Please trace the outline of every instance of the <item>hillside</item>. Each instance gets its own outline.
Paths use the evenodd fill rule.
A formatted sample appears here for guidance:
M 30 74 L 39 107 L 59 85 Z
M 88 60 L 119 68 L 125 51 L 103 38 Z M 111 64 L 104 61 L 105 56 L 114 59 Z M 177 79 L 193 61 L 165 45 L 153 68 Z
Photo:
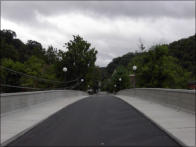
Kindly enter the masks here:
M 181 66 L 188 71 L 192 73 L 194 74 L 192 75 L 196 75 L 196 40 L 195 35 L 194 35 L 187 38 L 184 38 L 177 41 L 175 41 L 169 44 L 167 44 L 169 49 L 169 55 L 170 55 L 178 59 Z M 120 57 L 114 58 L 106 67 L 106 68 L 109 73 L 113 73 L 114 70 L 119 66 L 124 66 L 126 67 L 135 56 L 138 56 L 142 53 L 130 53 L 130 52 Z
M 128 64 L 135 55 L 136 57 L 136 53 L 130 53 L 130 52 L 120 57 L 115 58 L 111 61 L 113 62 L 111 62 L 107 65 L 106 69 L 108 72 L 109 73 L 113 73 L 113 72 L 117 67 L 121 65 L 124 66 L 128 66 Z
M 189 89 L 188 84 L 192 81 L 196 80 L 196 60 L 196 52 L 195 39 L 195 35 L 187 38 L 182 39 L 173 42 L 169 44 L 157 45 L 151 47 L 150 49 L 142 51 L 138 53 L 128 53 L 120 57 L 115 58 L 107 65 L 106 70 L 109 75 L 108 79 L 103 80 L 103 89 L 111 92 L 121 90 L 121 89 L 134 87 L 132 83 L 130 86 L 130 80 L 129 74 L 136 74 L 136 87 L 153 88 L 158 88 Z M 132 70 L 133 65 L 137 65 L 137 70 L 135 71 Z M 126 81 L 129 81 L 127 84 Z
M 196 35 L 186 38 L 175 41 L 169 44 L 169 54 L 174 57 L 178 58 L 179 60 L 180 65 L 188 71 L 193 73 L 193 75 L 196 75 Z

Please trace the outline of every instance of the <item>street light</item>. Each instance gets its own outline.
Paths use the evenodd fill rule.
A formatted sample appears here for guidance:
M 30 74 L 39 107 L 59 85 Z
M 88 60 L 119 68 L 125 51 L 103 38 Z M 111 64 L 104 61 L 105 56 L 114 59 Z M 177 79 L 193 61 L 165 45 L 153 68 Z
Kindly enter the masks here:
M 119 78 L 119 81 L 122 81 L 122 78 Z
M 133 71 L 136 71 L 137 70 L 137 66 L 135 64 L 133 67 Z
M 64 72 L 67 72 L 67 68 L 65 66 L 63 69 Z
M 81 82 L 84 82 L 84 79 L 81 79 Z
M 137 70 L 137 66 L 135 65 L 133 66 L 134 76 L 134 89 L 136 84 L 136 80 L 135 71 Z

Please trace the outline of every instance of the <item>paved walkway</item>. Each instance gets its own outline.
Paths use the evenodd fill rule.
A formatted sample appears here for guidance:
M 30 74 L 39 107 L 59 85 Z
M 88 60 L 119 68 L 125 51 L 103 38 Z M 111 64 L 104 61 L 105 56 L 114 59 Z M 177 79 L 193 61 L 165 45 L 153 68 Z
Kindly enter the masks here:
M 180 145 L 174 140 L 142 114 L 130 105 L 122 100 L 113 96 L 105 95 L 100 96 L 94 96 L 83 99 L 75 103 L 64 108 L 55 114 L 36 126 L 32 129 L 26 133 L 9 144 L 9 146 L 76 146 L 132 146 L 162 146 L 166 147 L 169 146 L 176 147 Z
M 117 95 L 118 97 L 127 102 L 140 111 L 145 115 L 152 120 L 164 130 L 168 132 L 171 135 L 178 140 L 183 144 L 187 146 L 191 146 L 191 147 L 195 146 L 195 114 L 188 113 L 172 108 L 157 103 L 153 103 L 149 101 L 142 99 L 131 97 L 121 95 Z
M 79 96 L 81 97 L 60 98 L 53 100 L 52 100 L 38 104 L 32 106 L 24 109 L 20 109 L 17 111 L 8 113 L 1 116 L 1 145 L 4 145 L 11 141 L 17 137 L 21 135 L 34 126 L 53 114 L 66 106 L 87 96 Z

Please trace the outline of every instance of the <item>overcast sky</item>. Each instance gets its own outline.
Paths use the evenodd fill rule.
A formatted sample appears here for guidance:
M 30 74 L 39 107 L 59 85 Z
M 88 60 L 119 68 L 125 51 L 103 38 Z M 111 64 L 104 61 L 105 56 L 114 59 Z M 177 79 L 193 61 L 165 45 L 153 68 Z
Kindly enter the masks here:
M 48 1 L 43 2 L 35 1 L 28 2 L 26 1 L 1 1 L 1 29 L 10 29 L 16 32 L 17 38 L 21 39 L 25 44 L 27 40 L 35 40 L 41 43 L 46 48 L 50 45 L 62 50 L 66 50 L 63 44 L 73 39 L 72 35 L 76 35 L 78 34 L 91 43 L 92 47 L 95 47 L 98 52 L 96 64 L 100 66 L 105 66 L 115 57 L 121 56 L 129 52 L 135 52 L 138 48 L 139 40 L 142 40 L 146 48 L 159 43 L 167 43 L 186 37 L 193 35 L 195 32 L 195 1 L 147 1 L 104 1 L 100 2 L 96 1 L 78 1 L 80 2 L 72 1 L 60 1 L 56 2 Z

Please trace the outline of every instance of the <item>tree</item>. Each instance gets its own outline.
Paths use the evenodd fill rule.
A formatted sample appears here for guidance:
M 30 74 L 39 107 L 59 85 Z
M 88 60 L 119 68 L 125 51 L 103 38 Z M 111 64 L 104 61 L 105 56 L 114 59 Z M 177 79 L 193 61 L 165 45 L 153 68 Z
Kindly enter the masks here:
M 1 65 L 4 66 L 0 68 L 1 70 L 0 69 L 1 75 L 1 84 L 12 85 L 16 86 L 20 86 L 21 83 L 20 82 L 21 75 L 16 73 L 17 72 L 14 72 L 6 69 L 9 69 L 20 72 L 24 72 L 24 64 L 17 61 L 15 62 L 11 59 L 3 58 L 1 61 Z M 14 92 L 19 91 L 21 90 L 17 88 L 3 87 L 1 90 L 5 92 Z
M 37 42 L 38 41 L 28 40 L 26 46 L 27 50 L 26 48 L 27 53 L 25 53 L 29 55 L 29 57 L 33 56 L 37 56 L 36 57 L 44 59 L 45 57 L 44 58 L 45 51 L 44 47 L 43 49 L 41 43 Z
M 139 42 L 139 49 L 143 52 L 145 49 L 145 47 L 142 40 L 141 39 L 140 37 Z
M 123 89 L 127 89 L 130 88 L 130 80 L 128 72 L 128 70 L 126 70 L 126 68 L 122 66 L 119 66 L 114 72 L 111 79 L 113 90 L 114 91 L 118 91 Z
M 48 49 L 45 54 L 46 54 L 46 60 L 48 64 L 53 64 L 57 62 L 58 60 L 58 52 L 56 48 L 53 48 L 53 46 L 49 46 Z
M 167 46 L 166 45 L 162 45 L 160 46 L 156 46 L 154 50 L 150 50 L 149 52 L 144 53 L 139 56 L 135 57 L 129 65 L 129 68 L 132 73 L 132 67 L 133 65 L 137 65 L 136 76 L 136 83 L 137 87 L 145 87 L 152 88 L 150 87 L 161 88 L 187 88 L 187 84 L 190 74 L 190 73 L 183 69 L 178 63 L 178 59 L 173 57 L 169 55 L 169 51 Z
M 16 37 L 16 33 L 14 31 L 8 30 L 4 30 L 0 32 L 1 36 L 1 46 L 0 51 L 1 59 L 4 58 L 9 58 L 15 61 L 19 59 L 19 54 L 17 50 L 15 48 L 13 44 L 12 44 L 15 37 Z
M 99 68 L 100 67 L 94 67 L 94 69 L 93 69 L 86 74 L 86 78 L 85 78 L 87 82 L 87 85 L 86 90 L 88 88 L 89 89 L 93 89 L 93 92 L 96 93 L 100 87 L 99 82 L 100 84 L 101 78 L 101 72 Z
M 173 88 L 186 88 L 187 81 L 195 80 L 196 71 L 195 60 L 196 53 L 195 40 L 195 35 L 173 42 L 167 45 L 154 45 L 147 51 L 143 52 L 145 49 L 144 44 L 140 40 L 140 46 L 141 52 L 128 53 L 120 57 L 114 58 L 111 63 L 110 62 L 106 68 L 100 68 L 95 66 L 96 56 L 97 52 L 95 48 L 91 48 L 91 44 L 78 35 L 73 37 L 73 40 L 71 40 L 65 44 L 68 50 L 69 51 L 64 51 L 58 50 L 51 46 L 48 47 L 47 52 L 38 41 L 29 40 L 25 45 L 21 40 L 16 38 L 16 33 L 11 30 L 0 30 L 1 38 L 1 46 L 0 50 L 1 60 L 1 65 L 20 72 L 42 78 L 64 82 L 81 78 L 85 79 L 81 85 L 78 81 L 67 84 L 61 84 L 46 82 L 27 77 L 1 68 L 1 83 L 11 85 L 32 87 L 39 88 L 48 88 L 72 86 L 76 84 L 80 84 L 75 89 L 87 90 L 89 84 L 95 91 L 99 86 L 98 82 L 102 81 L 102 90 L 113 91 L 114 89 L 114 84 L 118 78 L 117 74 L 119 72 L 117 68 L 120 66 L 124 66 L 126 71 L 128 67 L 129 72 L 133 72 L 131 67 L 135 64 L 138 68 L 136 72 L 136 85 L 139 87 L 150 87 Z M 18 88 L 5 88 L 2 92 L 13 92 L 20 91 Z M 67 67 L 69 71 L 65 72 L 62 71 L 63 67 Z M 112 74 L 116 69 L 117 73 Z
M 169 54 L 174 57 L 178 59 L 179 63 L 182 67 L 188 71 L 192 72 L 191 78 L 193 79 L 191 80 L 196 80 L 196 62 L 196 34 L 187 38 L 182 39 L 173 42 L 168 45 L 169 49 Z
M 104 91 L 110 92 L 114 92 L 114 88 L 115 88 L 111 80 L 111 78 L 107 78 L 109 79 L 105 79 L 102 81 L 102 85 L 101 90 Z
M 1 58 L 9 58 L 15 61 L 19 60 L 19 52 L 15 49 L 13 45 L 5 43 L 5 41 L 2 37 L 1 42 L 1 49 L 0 50 Z
M 11 41 L 16 37 L 16 33 L 14 31 L 10 30 L 2 30 L 1 33 L 1 37 L 4 36 L 5 36 L 6 40 L 7 43 L 13 42 Z
M 29 60 L 24 63 L 25 68 L 25 72 L 28 76 L 29 75 L 36 77 L 37 78 L 25 77 L 27 76 L 22 76 L 20 80 L 22 86 L 29 87 L 38 88 L 42 88 L 55 87 L 55 84 L 57 83 L 46 81 L 49 80 L 57 80 L 56 75 L 54 70 L 55 70 L 54 66 L 52 65 L 47 65 L 44 60 L 40 59 L 35 56 L 32 56 Z M 43 79 L 48 79 L 46 80 L 41 80 Z
M 68 70 L 66 74 L 66 80 L 71 80 L 75 79 L 80 78 L 85 78 L 87 73 L 88 73 L 94 69 L 95 65 L 97 50 L 96 52 L 95 48 L 90 48 L 91 44 L 84 40 L 83 39 L 83 38 L 78 35 L 77 36 L 73 36 L 73 40 L 71 40 L 67 43 L 65 43 L 66 47 L 67 47 L 68 51 L 64 53 L 60 53 L 62 54 L 62 61 L 60 62 L 64 63 L 61 65 L 63 69 L 63 67 L 67 67 Z M 84 82 L 82 87 L 79 88 L 84 89 L 85 86 L 86 88 L 86 80 L 84 79 Z
M 111 74 L 111 72 L 112 74 L 114 70 L 119 66 L 125 66 L 126 67 L 136 54 L 134 53 L 128 53 L 120 57 L 118 57 L 113 59 L 112 62 L 109 63 L 106 68 L 107 72 Z

